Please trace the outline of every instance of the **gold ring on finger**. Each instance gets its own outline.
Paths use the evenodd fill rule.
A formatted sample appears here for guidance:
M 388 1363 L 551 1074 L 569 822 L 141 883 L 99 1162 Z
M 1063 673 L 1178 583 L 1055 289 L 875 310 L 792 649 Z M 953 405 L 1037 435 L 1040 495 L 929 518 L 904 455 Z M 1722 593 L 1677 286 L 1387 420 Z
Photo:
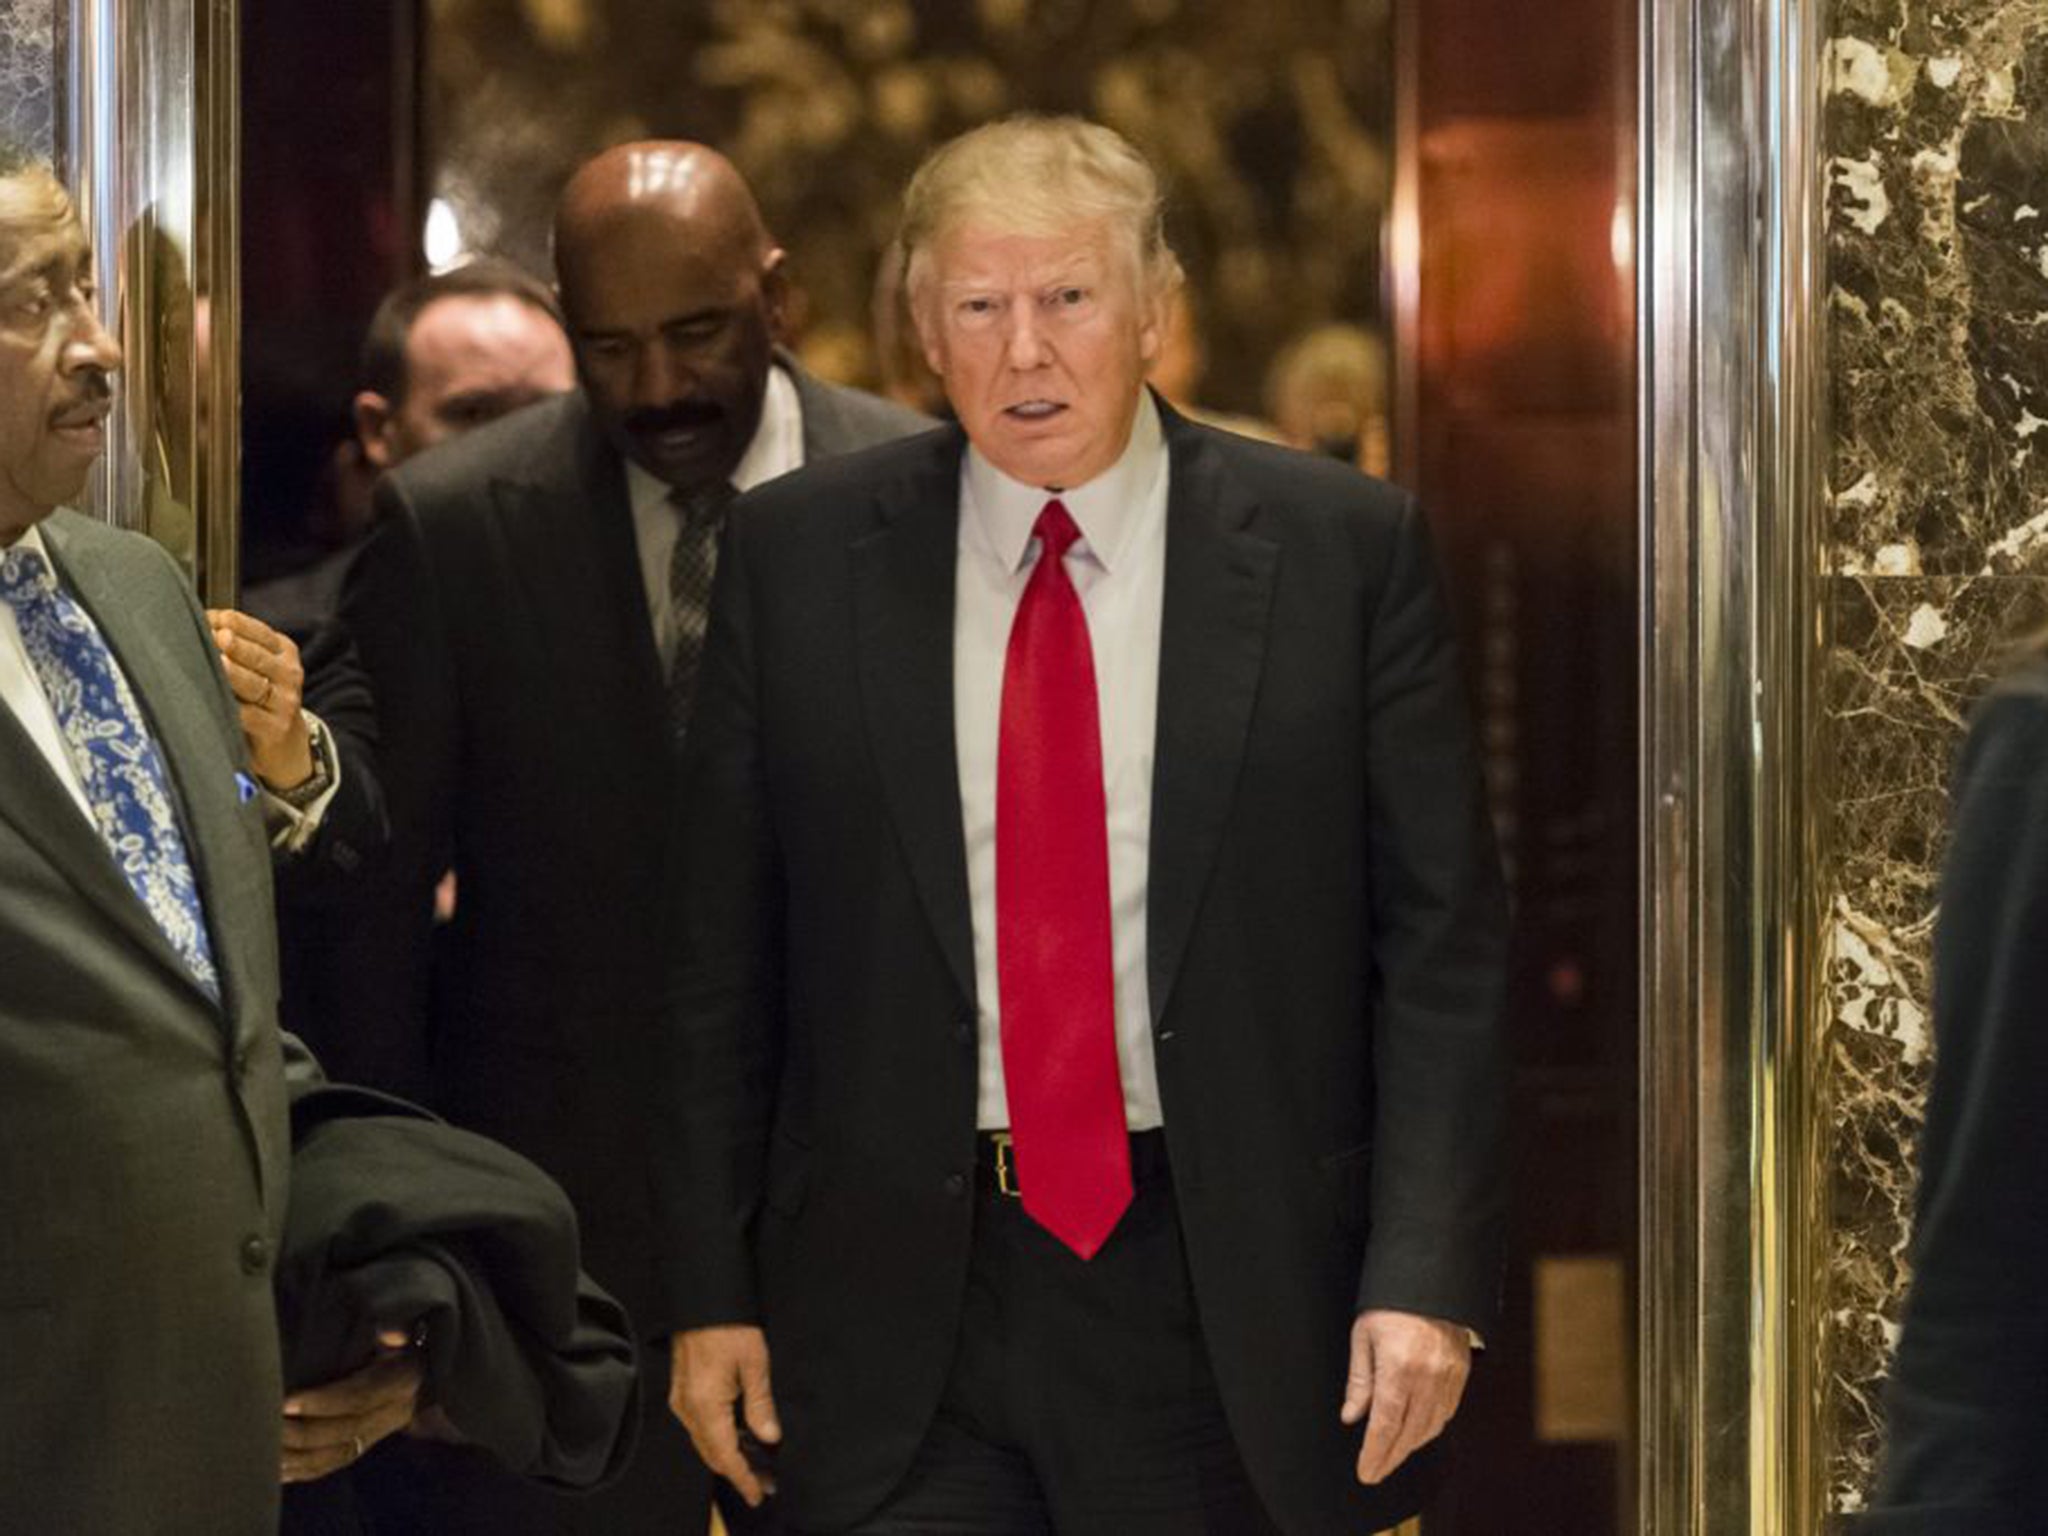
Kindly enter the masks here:
M 352 1436 L 351 1444 L 352 1460 L 359 1460 L 364 1453 L 364 1445 L 361 1435 Z
M 265 689 L 256 702 L 256 706 L 260 709 L 267 707 L 273 695 L 275 686 L 274 679 L 265 677 Z

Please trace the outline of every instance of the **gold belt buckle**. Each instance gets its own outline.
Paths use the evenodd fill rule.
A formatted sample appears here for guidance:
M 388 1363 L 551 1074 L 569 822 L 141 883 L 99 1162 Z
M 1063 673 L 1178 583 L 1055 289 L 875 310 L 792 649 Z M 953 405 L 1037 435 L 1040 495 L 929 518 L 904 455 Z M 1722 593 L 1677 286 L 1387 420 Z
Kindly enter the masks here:
M 998 1191 L 1005 1196 L 1021 1198 L 1021 1189 L 1016 1180 L 1013 1137 L 1008 1131 L 992 1133 L 996 1156 L 996 1180 Z

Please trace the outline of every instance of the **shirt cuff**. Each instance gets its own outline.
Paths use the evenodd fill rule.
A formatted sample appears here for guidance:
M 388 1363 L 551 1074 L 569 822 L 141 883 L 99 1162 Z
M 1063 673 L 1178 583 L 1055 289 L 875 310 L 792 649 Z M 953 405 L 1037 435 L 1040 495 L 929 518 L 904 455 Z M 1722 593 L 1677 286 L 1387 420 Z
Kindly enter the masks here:
M 293 806 L 266 786 L 263 790 L 266 817 L 273 849 L 288 854 L 298 854 L 314 839 L 323 823 L 327 809 L 340 785 L 342 768 L 328 729 L 322 720 L 310 710 L 302 711 L 308 724 L 315 759 L 327 765 L 330 778 L 326 788 L 313 800 L 303 807 Z

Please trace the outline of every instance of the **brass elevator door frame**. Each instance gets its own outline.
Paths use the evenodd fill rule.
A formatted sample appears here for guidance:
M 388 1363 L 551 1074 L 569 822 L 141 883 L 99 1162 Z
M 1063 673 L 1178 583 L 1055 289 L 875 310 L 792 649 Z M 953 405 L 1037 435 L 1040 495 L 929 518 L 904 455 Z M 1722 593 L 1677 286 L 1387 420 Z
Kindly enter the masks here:
M 1825 1184 L 1819 1165 L 1823 859 L 1817 671 L 1826 634 L 1819 593 L 1824 390 L 1821 145 L 1823 10 L 1820 0 L 1644 0 L 1640 262 L 1643 568 L 1643 939 L 1641 1529 L 1652 1536 L 1805 1536 L 1823 1521 L 1816 1382 Z
M 87 505 L 107 522 L 148 532 L 184 563 L 207 603 L 231 603 L 237 587 L 239 536 L 239 0 L 68 0 L 59 13 L 58 169 L 79 206 L 107 297 L 107 321 L 122 344 L 124 363 L 105 451 L 94 470 Z

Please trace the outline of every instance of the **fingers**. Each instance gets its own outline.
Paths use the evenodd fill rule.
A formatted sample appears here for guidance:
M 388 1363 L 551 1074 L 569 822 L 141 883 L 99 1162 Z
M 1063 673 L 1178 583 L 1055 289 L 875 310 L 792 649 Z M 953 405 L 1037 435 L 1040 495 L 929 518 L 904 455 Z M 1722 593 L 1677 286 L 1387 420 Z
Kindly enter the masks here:
M 750 1327 L 714 1327 L 677 1334 L 673 1346 L 670 1406 L 689 1434 L 701 1460 L 716 1474 L 726 1478 L 750 1506 L 758 1506 L 771 1490 L 746 1459 L 741 1446 L 735 1406 L 741 1404 L 751 1430 L 765 1442 L 780 1436 L 768 1390 L 768 1351 L 761 1330 Z
M 1405 1458 L 1405 1434 L 1410 1403 L 1389 1391 L 1380 1393 L 1369 1418 L 1357 1465 L 1357 1475 L 1362 1484 L 1377 1484 L 1391 1474 Z
M 284 1404 L 281 1480 L 288 1483 L 317 1480 L 352 1462 L 384 1438 L 406 1427 L 414 1416 L 423 1379 L 421 1360 L 412 1353 L 393 1353 L 339 1381 L 291 1395 Z
M 741 1450 L 737 1424 L 732 1411 L 735 1394 L 730 1388 L 721 1390 L 702 1386 L 683 1389 L 676 1409 L 702 1461 L 716 1474 L 729 1480 L 750 1506 L 757 1506 L 766 1495 L 763 1486 Z
M 296 645 L 286 636 L 255 619 L 231 610 L 208 610 L 208 620 L 233 692 L 242 704 L 281 719 L 296 713 L 302 700 L 304 673 Z M 245 726 L 250 723 L 245 708 Z
M 766 1445 L 780 1442 L 781 1433 L 772 1395 L 768 1357 L 765 1353 L 743 1359 L 741 1369 L 743 1417 L 747 1426 L 757 1438 Z
M 1470 1343 L 1462 1327 L 1439 1320 L 1392 1312 L 1367 1312 L 1358 1319 L 1353 1332 L 1352 1378 L 1363 1368 L 1369 1378 L 1363 1393 L 1369 1415 L 1356 1472 L 1362 1483 L 1380 1483 L 1444 1430 L 1457 1409 L 1470 1371 Z M 1361 1394 L 1354 1379 L 1347 1379 L 1345 1423 L 1356 1423 L 1350 1411 Z
M 1347 1426 L 1355 1426 L 1363 1420 L 1372 1403 L 1373 1385 L 1373 1355 L 1371 1331 L 1362 1318 L 1354 1323 L 1343 1405 L 1340 1414 L 1341 1422 Z

